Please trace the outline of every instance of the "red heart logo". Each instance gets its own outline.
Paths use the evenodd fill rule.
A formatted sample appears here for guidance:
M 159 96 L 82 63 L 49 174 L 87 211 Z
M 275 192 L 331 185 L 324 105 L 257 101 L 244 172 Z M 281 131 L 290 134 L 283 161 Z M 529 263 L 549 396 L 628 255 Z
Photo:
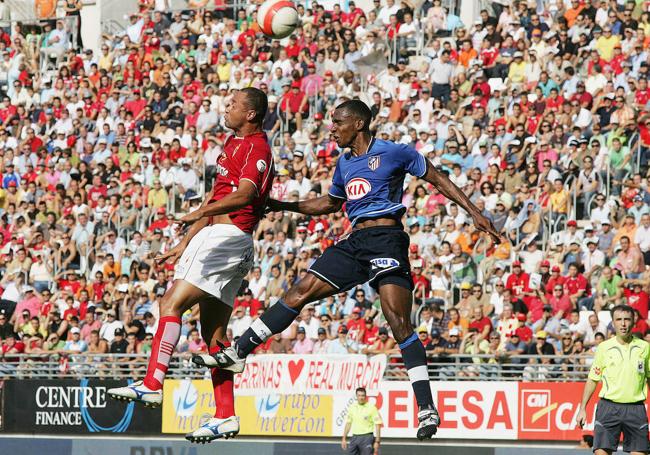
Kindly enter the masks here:
M 306 362 L 302 359 L 295 361 L 292 360 L 288 362 L 288 368 L 291 381 L 292 385 L 294 384 L 296 380 L 300 375 L 303 368 Z

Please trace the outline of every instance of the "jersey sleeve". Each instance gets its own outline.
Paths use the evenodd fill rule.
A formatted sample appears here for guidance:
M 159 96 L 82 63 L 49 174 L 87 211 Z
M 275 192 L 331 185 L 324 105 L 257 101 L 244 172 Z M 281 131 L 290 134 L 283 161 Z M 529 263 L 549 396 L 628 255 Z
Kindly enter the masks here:
M 400 155 L 405 171 L 416 177 L 423 177 L 427 170 L 427 159 L 413 148 L 405 145 L 401 145 Z
M 356 408 L 354 404 L 354 403 L 348 408 L 348 412 L 346 418 L 346 422 L 347 424 L 351 424 L 353 421 Z
M 373 423 L 376 425 L 383 425 L 383 422 L 381 417 L 377 408 L 373 406 L 373 416 L 372 414 Z
M 347 196 L 345 192 L 345 183 L 342 177 L 339 164 L 341 160 L 339 160 L 336 165 L 334 174 L 332 180 L 332 184 L 329 190 L 329 195 L 336 198 L 340 199 L 347 200 Z
M 268 178 L 272 168 L 272 156 L 268 149 L 268 145 L 264 144 L 258 144 L 255 142 L 251 141 L 242 162 L 243 162 L 242 169 L 240 175 L 239 180 L 247 180 L 253 183 L 256 187 L 259 193 L 262 189 L 265 182 Z
M 589 372 L 588 378 L 596 382 L 600 382 L 602 377 L 603 371 L 605 365 L 604 352 L 602 349 L 598 348 L 597 347 L 595 356 Z

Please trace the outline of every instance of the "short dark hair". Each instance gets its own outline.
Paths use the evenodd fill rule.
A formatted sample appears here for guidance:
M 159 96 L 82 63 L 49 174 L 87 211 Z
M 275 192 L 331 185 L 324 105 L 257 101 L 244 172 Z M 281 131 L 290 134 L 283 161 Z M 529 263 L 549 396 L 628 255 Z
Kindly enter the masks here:
M 240 90 L 245 96 L 246 102 L 250 108 L 256 112 L 256 115 L 253 121 L 260 124 L 262 123 L 267 112 L 268 108 L 268 100 L 266 94 L 262 91 L 256 88 L 252 87 L 248 87 Z
M 372 119 L 372 113 L 369 107 L 363 102 L 357 99 L 352 99 L 354 100 L 349 100 L 342 103 L 337 106 L 335 110 L 344 110 L 348 113 L 362 120 L 364 123 L 362 130 L 365 131 L 369 131 L 370 123 Z
M 367 392 L 365 387 L 359 387 L 355 390 L 355 394 L 361 392 L 362 392 L 367 395 Z
M 611 309 L 611 316 L 613 320 L 615 312 L 625 312 L 629 313 L 634 319 L 635 312 L 634 310 L 631 306 L 624 304 L 620 304 L 615 306 Z

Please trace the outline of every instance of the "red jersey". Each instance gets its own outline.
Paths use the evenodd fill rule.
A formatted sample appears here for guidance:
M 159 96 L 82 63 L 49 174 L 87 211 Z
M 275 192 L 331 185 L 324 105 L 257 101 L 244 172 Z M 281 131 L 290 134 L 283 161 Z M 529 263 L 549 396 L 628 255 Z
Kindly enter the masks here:
M 648 319 L 649 303 L 649 296 L 645 291 L 641 291 L 637 293 L 629 289 L 624 289 L 624 294 L 627 300 L 627 304 L 633 308 L 633 309 L 638 310 L 642 319 Z
M 523 271 L 521 274 L 517 275 L 513 273 L 508 277 L 505 288 L 510 289 L 513 296 L 519 296 L 521 293 L 529 291 L 529 275 Z
M 252 203 L 229 214 L 231 221 L 244 232 L 252 233 L 260 220 L 264 215 L 265 204 L 272 186 L 274 175 L 273 159 L 272 152 L 265 133 L 260 132 L 242 138 L 232 135 L 226 141 L 223 153 L 219 156 L 217 164 L 217 176 L 215 180 L 213 201 L 217 201 L 238 189 L 241 180 L 247 180 L 253 183 L 258 191 Z
M 579 274 L 574 277 L 567 276 L 564 284 L 565 294 L 571 296 L 582 290 L 586 291 L 585 292 L 582 297 L 589 296 L 589 284 L 586 279 L 582 274 Z

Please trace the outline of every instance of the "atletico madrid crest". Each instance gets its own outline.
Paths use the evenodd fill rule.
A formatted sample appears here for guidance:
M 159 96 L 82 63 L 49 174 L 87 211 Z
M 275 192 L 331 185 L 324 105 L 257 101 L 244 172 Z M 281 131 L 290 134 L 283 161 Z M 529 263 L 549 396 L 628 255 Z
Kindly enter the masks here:
M 375 171 L 380 165 L 380 156 L 372 156 L 368 158 L 368 167 L 373 171 Z

